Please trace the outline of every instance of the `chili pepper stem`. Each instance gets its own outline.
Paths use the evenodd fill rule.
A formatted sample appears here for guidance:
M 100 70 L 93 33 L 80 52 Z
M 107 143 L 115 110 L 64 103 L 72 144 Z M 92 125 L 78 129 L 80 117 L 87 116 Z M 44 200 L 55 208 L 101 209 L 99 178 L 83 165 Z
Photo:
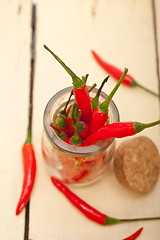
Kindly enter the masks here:
M 99 98 L 101 91 L 104 85 L 108 80 L 110 76 L 107 76 L 102 82 L 97 92 L 95 97 L 91 100 L 92 108 L 93 110 L 98 106 Z
M 127 219 L 120 219 L 120 222 L 125 222 L 138 221 L 143 221 L 156 220 L 160 220 L 160 217 L 149 217 L 147 218 L 141 218 Z
M 65 140 L 67 136 L 67 134 L 63 131 L 57 128 L 53 125 L 53 122 L 52 124 L 51 122 L 50 127 L 56 131 L 58 136 L 63 140 Z
M 78 129 L 79 125 L 80 111 L 78 111 L 78 115 L 77 122 L 75 121 L 74 116 L 74 110 L 73 108 L 72 116 L 72 122 L 74 119 L 75 123 L 75 130 L 74 128 L 75 133 L 71 138 L 71 143 L 76 146 L 80 145 L 81 143 L 82 145 L 82 140 L 80 136 L 79 135 L 79 127 Z M 76 105 L 75 106 L 75 103 L 73 107 L 74 109 Z
M 128 71 L 128 70 L 129 69 L 125 68 L 123 73 L 120 78 L 118 82 L 113 89 L 105 101 L 99 105 L 98 109 L 103 113 L 106 113 L 108 111 L 108 107 L 110 102 L 114 95 L 117 90 L 125 77 Z
M 54 57 L 61 65 L 67 72 L 72 78 L 74 87 L 75 87 L 75 89 L 79 88 L 83 88 L 83 87 L 85 83 L 82 79 L 81 79 L 67 66 L 66 65 L 57 55 L 52 52 L 54 51 L 52 51 L 45 45 L 44 44 L 44 48 L 50 52 Z
M 114 224 L 124 222 L 128 222 L 139 221 L 143 221 L 156 220 L 160 220 L 160 217 L 155 217 L 141 218 L 126 219 L 120 219 L 114 218 L 107 216 L 105 220 L 104 221 L 104 225 L 109 224 Z
M 89 76 L 89 74 L 84 75 L 86 76 L 82 76 L 82 80 L 86 83 Z
M 67 108 L 71 98 L 73 94 L 73 89 L 70 94 L 68 99 L 64 108 L 61 112 L 61 114 L 65 115 L 66 116 L 67 116 L 66 111 Z
M 160 124 L 160 120 L 155 121 L 150 123 L 145 123 L 135 122 L 133 126 L 136 133 L 140 132 L 146 128 L 147 128 Z
M 88 90 L 88 92 L 91 92 L 97 85 L 95 82 Z
M 107 76 L 103 81 L 100 87 L 97 92 L 96 97 L 99 97 L 102 89 L 104 85 L 108 80 L 110 76 Z
M 25 143 L 25 144 L 30 143 L 31 143 L 31 134 L 29 129 L 28 128 L 27 137 Z
M 158 94 L 147 88 L 138 83 L 137 81 L 133 80 L 132 84 L 130 85 L 134 86 L 139 87 L 144 90 L 150 93 L 155 96 L 159 97 L 160 99 L 160 94 Z

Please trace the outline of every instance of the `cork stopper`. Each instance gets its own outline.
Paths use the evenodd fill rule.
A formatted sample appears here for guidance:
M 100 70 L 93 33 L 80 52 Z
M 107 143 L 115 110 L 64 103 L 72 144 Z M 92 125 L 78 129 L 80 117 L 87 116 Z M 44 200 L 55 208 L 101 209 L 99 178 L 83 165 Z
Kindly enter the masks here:
M 155 185 L 158 179 L 160 171 L 160 156 L 157 148 L 153 142 L 147 137 L 143 136 L 139 136 L 130 140 L 127 140 L 120 144 L 115 154 L 114 161 L 114 170 L 116 177 L 120 184 L 137 192 L 145 193 L 151 191 Z

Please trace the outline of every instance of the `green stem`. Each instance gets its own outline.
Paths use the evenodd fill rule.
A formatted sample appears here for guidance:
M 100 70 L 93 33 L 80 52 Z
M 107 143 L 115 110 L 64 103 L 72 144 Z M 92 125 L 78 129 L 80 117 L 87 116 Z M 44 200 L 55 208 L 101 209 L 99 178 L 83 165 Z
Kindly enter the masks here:
M 86 76 L 82 76 L 82 80 L 86 83 L 89 76 L 89 74 L 84 75 Z
M 82 79 L 81 79 L 67 66 L 66 65 L 57 55 L 52 52 L 54 51 L 52 51 L 45 45 L 44 44 L 44 48 L 50 52 L 54 57 L 61 65 L 67 72 L 72 78 L 74 87 L 75 89 L 79 89 L 83 88 L 83 87 L 85 83 Z
M 75 127 L 76 125 L 75 113 L 76 107 L 77 109 L 77 104 L 75 103 L 73 104 L 72 113 L 72 126 Z M 79 112 L 78 115 L 79 117 Z
M 114 224 L 124 222 L 128 222 L 139 221 L 143 221 L 156 220 L 160 220 L 160 217 L 155 217 L 141 218 L 127 219 L 120 219 L 114 218 L 107 216 L 104 221 L 104 225 L 110 224 Z
M 71 138 L 71 143 L 76 146 L 80 145 L 82 142 L 82 140 L 80 136 L 79 135 L 79 125 L 80 113 L 78 110 L 78 116 L 77 121 L 75 127 L 74 131 L 75 129 L 75 133 Z
M 88 92 L 91 92 L 97 85 L 95 82 L 88 90 Z
M 25 143 L 25 144 L 30 143 L 31 143 L 31 134 L 29 129 L 28 128 L 27 137 Z
M 100 87 L 97 92 L 96 97 L 100 98 L 99 97 L 99 96 L 104 85 L 108 80 L 110 76 L 107 76 L 102 82 Z
M 143 221 L 156 220 L 160 220 L 160 217 L 149 217 L 147 218 L 142 218 L 128 219 L 120 219 L 120 222 L 128 222 L 131 221 L 129 222 L 134 221 Z
M 73 94 L 73 90 L 72 90 L 66 104 L 64 108 L 61 112 L 61 114 L 65 115 L 66 116 L 67 116 L 66 111 L 68 105 Z
M 113 89 L 105 101 L 99 105 L 98 110 L 99 108 L 99 111 L 105 114 L 109 111 L 108 110 L 109 104 L 117 90 L 121 84 L 126 75 L 128 71 L 127 67 L 126 69 L 125 67 L 123 74 L 122 73 L 121 77 L 114 88 Z
M 143 124 L 145 123 L 135 122 L 133 126 L 136 133 L 140 132 L 146 128 L 147 128 L 160 124 L 160 120 L 159 120 L 149 123 L 147 123 Z
M 56 131 L 58 136 L 63 140 L 65 140 L 67 136 L 65 132 L 57 128 L 52 124 L 54 123 L 51 123 L 50 126 Z
M 144 90 L 150 93 L 155 96 L 159 97 L 160 99 L 160 94 L 158 94 L 143 86 L 136 81 L 134 80 L 133 79 L 132 86 L 136 86 L 139 87 Z
M 101 84 L 100 88 L 99 88 L 95 97 L 91 100 L 92 108 L 93 110 L 98 106 L 99 98 L 101 91 L 104 85 L 108 80 L 108 78 L 111 76 L 107 76 L 103 81 Z

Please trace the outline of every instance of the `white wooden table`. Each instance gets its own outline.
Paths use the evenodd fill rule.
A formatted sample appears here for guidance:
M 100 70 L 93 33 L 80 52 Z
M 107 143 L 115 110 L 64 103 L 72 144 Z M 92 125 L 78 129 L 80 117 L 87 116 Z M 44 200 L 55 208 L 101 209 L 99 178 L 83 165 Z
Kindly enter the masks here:
M 144 230 L 138 239 L 155 240 L 160 240 L 160 221 L 135 222 L 106 226 L 102 226 L 90 221 L 75 208 L 70 203 L 52 184 L 44 167 L 43 159 L 41 151 L 41 136 L 43 128 L 43 111 L 48 100 L 59 90 L 71 85 L 71 79 L 62 68 L 43 47 L 45 43 L 72 68 L 79 77 L 89 72 L 88 84 L 95 82 L 99 85 L 107 74 L 96 64 L 89 50 L 94 49 L 105 59 L 121 68 L 127 67 L 132 75 L 140 82 L 147 87 L 158 93 L 160 89 L 159 63 L 160 53 L 160 0 L 121 0 L 117 1 L 105 0 L 75 0 L 45 1 L 39 0 L 34 9 L 36 13 L 35 29 L 36 37 L 35 46 L 36 54 L 31 62 L 31 48 L 32 30 L 31 26 L 33 5 L 31 1 L 17 0 L 14 1 L 2 1 L 0 11 L 0 50 L 1 54 L 0 65 L 0 74 L 1 78 L 0 97 L 1 120 L 0 129 L 1 136 L 0 181 L 0 238 L 4 240 L 25 240 L 29 239 L 38 240 L 82 240 L 93 240 L 102 239 L 119 240 L 128 236 L 143 226 Z M 100 181 L 90 186 L 78 188 L 72 186 L 71 189 L 80 197 L 102 212 L 114 217 L 127 218 L 156 216 L 160 216 L 160 179 L 153 190 L 147 194 L 137 194 L 122 187 L 117 181 L 111 167 Z M 121 86 L 114 99 L 119 110 L 122 121 L 135 120 L 142 122 L 150 122 L 159 119 L 160 114 L 159 99 L 139 89 Z M 32 141 L 35 149 L 37 162 L 37 171 L 35 184 L 31 197 L 28 212 L 25 218 L 25 208 L 19 216 L 14 215 L 22 186 L 23 174 L 21 148 L 26 136 L 29 114 L 29 104 L 30 100 L 32 113 Z M 160 127 L 156 126 L 138 134 L 150 137 L 160 150 Z M 116 83 L 111 77 L 103 89 L 108 94 Z M 116 141 L 117 145 L 125 139 L 120 139 Z M 31 89 L 30 82 L 34 83 Z

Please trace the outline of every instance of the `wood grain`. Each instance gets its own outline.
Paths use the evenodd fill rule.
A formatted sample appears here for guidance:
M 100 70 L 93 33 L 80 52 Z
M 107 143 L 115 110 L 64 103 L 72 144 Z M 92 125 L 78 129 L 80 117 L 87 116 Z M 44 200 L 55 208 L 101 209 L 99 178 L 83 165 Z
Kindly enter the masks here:
M 106 227 L 99 226 L 85 218 L 53 187 L 45 168 L 41 152 L 41 136 L 43 128 L 42 116 L 46 104 L 51 97 L 59 90 L 71 85 L 71 79 L 50 54 L 43 49 L 43 43 L 50 47 L 79 77 L 89 72 L 88 84 L 95 82 L 99 85 L 107 74 L 96 64 L 91 55 L 90 50 L 94 48 L 102 57 L 121 68 L 128 67 L 131 74 L 140 82 L 154 91 L 158 92 L 158 82 L 156 69 L 155 48 L 153 25 L 152 1 L 126 1 L 122 0 L 118 1 L 76 1 L 70 0 L 66 2 L 62 1 L 55 2 L 49 1 L 38 1 L 37 53 L 35 86 L 34 99 L 34 121 L 33 119 L 34 139 L 38 161 L 37 185 L 31 202 L 30 221 L 30 237 L 40 239 L 72 239 L 77 240 L 84 239 L 88 240 L 93 239 L 110 239 L 114 240 L 121 239 L 125 236 L 129 235 L 143 225 L 145 230 L 142 235 L 146 239 L 153 239 L 152 230 L 155 234 L 154 239 L 157 240 L 160 233 L 159 226 L 159 221 L 155 222 L 144 222 Z M 111 165 L 102 180 L 91 186 L 81 188 L 71 187 L 72 190 L 89 203 L 101 211 L 114 217 L 131 217 L 160 215 L 159 206 L 160 197 L 159 190 L 160 184 L 159 180 L 151 194 L 145 195 L 139 195 L 120 186 L 116 180 Z M 159 100 L 140 89 L 129 89 L 122 86 L 114 98 L 120 112 L 121 120 L 135 120 L 143 122 L 152 121 L 159 118 Z M 158 126 L 147 131 L 143 134 L 150 137 L 159 149 L 159 128 Z M 115 81 L 111 78 L 105 86 L 104 90 L 107 94 L 114 87 Z M 118 140 L 117 145 L 122 141 Z
M 16 208 L 19 198 L 21 192 L 23 176 L 23 169 L 21 151 L 22 144 L 25 140 L 27 132 L 28 116 L 29 77 L 30 69 L 30 38 L 31 30 L 30 32 L 31 7 L 30 2 L 17 0 L 12 2 L 4 1 L 1 3 L 0 14 L 0 30 L 1 42 L 0 46 L 1 58 L 0 57 L 1 79 L 0 96 L 1 122 L 0 126 L 1 138 L 0 181 L 1 188 L 0 211 L 0 228 L 1 238 L 5 240 L 10 239 L 23 239 L 24 231 L 24 211 L 17 217 L 15 214 Z

